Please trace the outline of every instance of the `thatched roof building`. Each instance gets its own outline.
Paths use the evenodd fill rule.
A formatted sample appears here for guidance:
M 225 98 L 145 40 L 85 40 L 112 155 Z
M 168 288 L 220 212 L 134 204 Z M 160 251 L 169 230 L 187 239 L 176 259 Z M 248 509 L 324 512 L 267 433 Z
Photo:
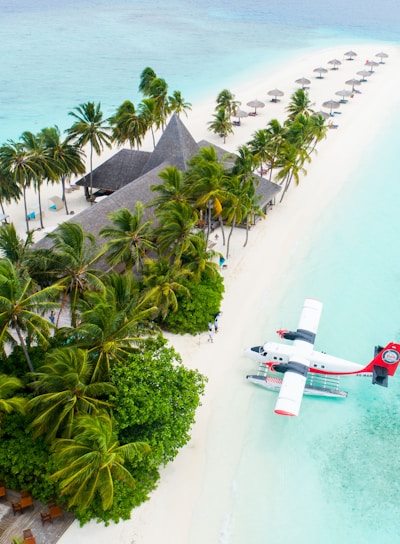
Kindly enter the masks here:
M 177 115 L 173 115 L 159 141 L 152 153 L 126 149 L 120 151 L 93 171 L 93 188 L 113 193 L 104 199 L 94 204 L 74 217 L 73 221 L 81 224 L 84 229 L 97 237 L 101 227 L 109 223 L 108 214 L 113 211 L 123 208 L 133 209 L 137 201 L 147 204 L 156 196 L 149 187 L 160 184 L 159 173 L 169 166 L 175 166 L 182 171 L 188 170 L 187 164 L 190 158 L 198 152 L 200 148 L 212 145 L 216 150 L 218 158 L 223 158 L 227 168 L 232 167 L 234 160 L 234 155 L 228 153 L 223 149 L 204 140 L 197 144 Z M 255 193 L 261 196 L 260 207 L 265 211 L 269 202 L 274 200 L 276 194 L 281 190 L 279 186 L 261 178 Z M 36 243 L 36 247 L 51 247 L 52 243 L 51 239 L 45 238 Z M 90 186 L 90 180 L 87 175 L 76 183 L 82 186 Z M 150 217 L 153 213 L 151 208 L 147 207 L 144 212 L 146 218 Z

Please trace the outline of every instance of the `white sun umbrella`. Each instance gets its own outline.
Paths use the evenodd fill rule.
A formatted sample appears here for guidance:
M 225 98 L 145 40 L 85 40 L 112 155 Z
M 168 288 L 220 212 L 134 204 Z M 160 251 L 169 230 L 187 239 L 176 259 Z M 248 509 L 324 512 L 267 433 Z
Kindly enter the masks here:
M 357 53 L 351 50 L 347 52 L 343 55 L 348 58 L 346 59 L 348 60 L 354 60 L 354 56 L 355 58 L 357 55 Z
M 375 55 L 375 56 L 379 58 L 380 58 L 380 64 L 384 64 L 383 58 L 384 59 L 388 58 L 388 54 L 387 54 L 383 52 L 380 52 Z
M 352 87 L 352 92 L 354 92 L 355 88 L 355 86 L 361 85 L 361 81 L 355 78 L 353 78 L 351 79 L 346 81 L 345 84 L 353 86 Z
M 321 111 L 316 112 L 314 115 L 316 116 L 320 116 L 324 118 L 325 120 L 331 116 L 328 113 L 321 110 Z
M 336 59 L 331 59 L 333 60 L 328 61 L 328 64 L 333 65 L 332 70 L 337 70 L 340 65 L 342 64 L 341 61 L 340 61 Z
M 371 72 L 366 70 L 360 70 L 362 71 L 358 71 L 357 74 L 358 75 L 362 76 L 361 82 L 365 82 L 368 80 L 364 78 L 371 76 Z
M 379 63 L 375 61 L 371 60 L 367 60 L 365 64 L 366 66 L 370 67 L 370 72 L 373 73 L 373 68 L 379 66 Z
M 323 75 L 321 74 L 325 74 L 329 71 L 327 69 L 322 67 L 318 67 L 313 70 L 313 72 L 315 72 L 319 74 L 318 78 L 323 78 Z
M 346 89 L 344 89 L 336 92 L 335 93 L 336 95 L 341 96 L 341 98 L 340 102 L 342 103 L 346 103 L 346 102 L 345 98 L 348 97 L 352 96 L 353 93 L 350 91 Z
M 322 104 L 322 106 L 329 109 L 330 111 L 330 115 L 332 115 L 332 111 L 335 109 L 340 107 L 340 102 L 332 100 L 328 100 Z
M 295 83 L 296 83 L 302 86 L 303 89 L 312 82 L 308 79 L 304 77 L 303 77 L 296 80 L 295 79 Z
M 237 109 L 234 115 L 238 120 L 240 126 L 240 122 L 241 118 L 242 118 L 248 117 L 248 112 L 245 111 L 240 109 Z
M 247 103 L 248 106 L 254 108 L 254 114 L 258 113 L 257 112 L 257 108 L 263 108 L 265 105 L 265 103 L 257 99 L 256 99 Z
M 276 89 L 271 90 L 267 93 L 268 95 L 274 97 L 270 100 L 273 102 L 278 102 L 280 97 L 284 96 L 284 92 L 280 90 L 275 88 Z

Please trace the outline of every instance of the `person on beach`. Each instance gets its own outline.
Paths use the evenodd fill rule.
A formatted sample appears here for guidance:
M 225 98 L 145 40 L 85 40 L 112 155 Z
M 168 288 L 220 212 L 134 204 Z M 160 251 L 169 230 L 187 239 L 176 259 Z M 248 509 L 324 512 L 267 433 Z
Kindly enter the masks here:
M 210 321 L 208 324 L 208 342 L 214 343 L 213 342 L 213 325 Z
M 52 324 L 55 324 L 55 312 L 52 310 L 50 314 L 49 318 Z
M 220 312 L 218 312 L 214 317 L 214 328 L 216 334 L 218 332 L 219 322 Z

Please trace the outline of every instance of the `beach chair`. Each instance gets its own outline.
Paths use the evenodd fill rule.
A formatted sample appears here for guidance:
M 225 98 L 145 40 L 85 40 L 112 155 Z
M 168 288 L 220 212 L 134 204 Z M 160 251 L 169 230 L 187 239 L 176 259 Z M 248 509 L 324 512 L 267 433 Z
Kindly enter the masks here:
M 52 211 L 58 211 L 62 209 L 63 209 L 64 205 L 63 200 L 58 196 L 54 196 L 50 198 L 49 199 L 49 209 Z

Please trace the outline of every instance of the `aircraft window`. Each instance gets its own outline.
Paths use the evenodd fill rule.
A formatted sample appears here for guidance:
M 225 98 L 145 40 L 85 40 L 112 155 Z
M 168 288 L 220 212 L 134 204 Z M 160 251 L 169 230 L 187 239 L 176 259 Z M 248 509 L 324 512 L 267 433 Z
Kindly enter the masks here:
M 325 368 L 325 365 L 321 365 L 321 368 Z
M 312 365 L 315 367 L 317 367 L 317 364 Z
M 277 357 L 275 356 L 272 358 L 275 360 L 277 360 Z
M 266 357 L 268 354 L 265 350 L 263 353 L 262 351 L 262 356 Z
M 280 357 L 279 360 L 282 361 L 284 360 Z

